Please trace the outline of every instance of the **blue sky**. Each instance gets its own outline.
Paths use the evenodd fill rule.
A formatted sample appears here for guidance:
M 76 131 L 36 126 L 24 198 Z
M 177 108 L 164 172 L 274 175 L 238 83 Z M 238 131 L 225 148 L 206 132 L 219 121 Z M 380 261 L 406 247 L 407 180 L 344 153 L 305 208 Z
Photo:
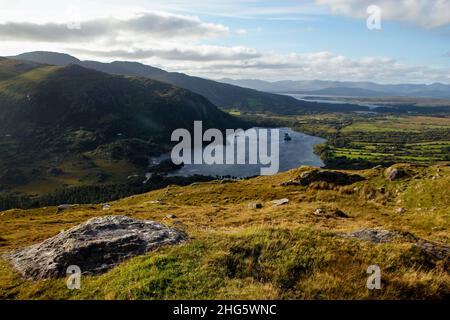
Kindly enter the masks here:
M 0 1 L 0 29 L 1 55 L 9 55 L 32 50 L 63 51 L 85 59 L 95 59 L 103 61 L 134 60 L 172 70 L 213 78 L 253 78 L 271 80 L 294 79 L 353 80 L 370 80 L 387 83 L 412 82 L 450 82 L 450 0 L 379 0 L 318 0 L 292 1 L 220 0 L 212 1 L 200 0 L 196 1 L 130 0 L 125 3 L 117 0 L 91 1 Z M 372 3 L 381 9 L 381 30 L 369 30 L 365 24 L 368 16 L 366 9 Z M 61 30 L 69 21 L 80 21 L 80 29 Z

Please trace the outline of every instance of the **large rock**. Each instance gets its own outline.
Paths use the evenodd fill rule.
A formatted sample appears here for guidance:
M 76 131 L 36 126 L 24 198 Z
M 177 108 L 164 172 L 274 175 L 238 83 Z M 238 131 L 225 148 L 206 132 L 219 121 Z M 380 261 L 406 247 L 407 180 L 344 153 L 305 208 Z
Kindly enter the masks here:
M 432 242 L 420 238 L 408 232 L 392 231 L 386 230 L 379 228 L 366 228 L 368 229 L 363 229 L 350 233 L 343 234 L 344 237 L 350 238 L 354 238 L 367 241 L 374 243 L 387 243 L 395 241 L 406 242 L 412 243 L 412 244 L 436 259 L 444 260 L 450 264 L 450 247 L 446 245 Z
M 107 216 L 92 219 L 80 225 L 74 227 L 42 242 L 11 253 L 6 256 L 12 263 L 15 268 L 27 278 L 35 280 L 48 278 L 65 276 L 67 268 L 71 265 L 78 265 L 84 274 L 96 274 L 106 271 L 122 261 L 131 257 L 143 254 L 164 245 L 173 245 L 185 240 L 187 236 L 182 232 L 152 221 L 138 220 L 124 216 Z
M 385 174 L 386 178 L 391 181 L 397 180 L 407 175 L 406 171 L 404 169 L 400 168 L 392 167 L 390 167 L 386 169 Z
M 283 183 L 282 186 L 290 186 L 294 185 L 306 186 L 314 182 L 324 182 L 331 183 L 337 185 L 349 185 L 359 181 L 365 180 L 362 176 L 354 174 L 349 174 L 341 172 L 335 171 L 324 170 L 316 169 L 308 171 L 304 172 L 296 179 Z

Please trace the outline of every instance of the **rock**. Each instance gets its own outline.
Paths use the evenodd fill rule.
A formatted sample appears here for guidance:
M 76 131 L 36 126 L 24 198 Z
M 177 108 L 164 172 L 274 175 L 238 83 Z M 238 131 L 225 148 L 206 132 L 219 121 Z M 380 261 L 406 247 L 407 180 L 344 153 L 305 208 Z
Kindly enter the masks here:
M 64 204 L 57 206 L 57 213 L 59 213 L 63 211 L 71 209 L 75 207 L 76 207 L 76 205 L 68 204 Z
M 289 199 L 284 198 L 283 199 L 273 200 L 272 203 L 274 206 L 279 206 L 289 203 Z
M 6 259 L 10 260 L 14 267 L 26 278 L 36 280 L 54 277 L 62 277 L 66 275 L 67 266 L 78 265 L 84 274 L 98 274 L 106 271 L 124 260 L 153 250 L 164 245 L 174 245 L 187 239 L 186 235 L 182 232 L 155 222 L 146 220 L 139 220 L 124 216 L 108 216 L 90 219 L 85 223 L 74 227 L 42 242 L 5 255 Z
M 255 203 L 250 203 L 248 206 L 249 209 L 260 209 L 262 208 L 262 204 L 258 202 L 253 202 Z
M 102 210 L 106 210 L 104 211 L 111 209 L 111 205 L 110 205 L 106 203 L 107 204 L 102 204 Z
M 171 219 L 176 219 L 177 217 L 177 216 L 173 214 L 170 214 L 166 216 L 166 218 Z
M 391 242 L 395 240 L 411 243 L 435 259 L 441 260 L 445 260 L 445 262 L 450 262 L 450 247 L 446 245 L 435 243 L 419 238 L 412 234 L 408 232 L 392 231 L 385 230 L 380 228 L 374 228 L 372 229 L 364 229 L 356 231 L 351 233 L 343 234 L 344 237 L 351 238 L 356 238 L 362 240 L 369 241 L 373 243 L 387 243 Z
M 386 178 L 391 181 L 397 180 L 405 176 L 406 174 L 406 173 L 403 169 L 392 167 L 390 167 L 386 169 L 385 174 Z
M 313 213 L 314 215 L 322 217 L 331 218 L 336 218 L 334 217 L 343 218 L 349 218 L 349 216 L 347 214 L 336 208 L 329 209 L 325 208 L 317 208 Z
M 402 207 L 401 208 L 397 208 L 396 211 L 398 213 L 405 213 L 406 211 L 406 209 Z
M 395 231 L 391 231 L 385 230 L 378 228 L 372 229 L 364 229 L 353 232 L 346 235 L 348 237 L 355 238 L 376 243 L 381 243 L 392 242 L 396 238 L 400 238 L 404 235 L 402 233 Z
M 343 173 L 343 172 L 323 170 L 319 169 L 314 169 L 309 171 L 304 172 L 297 178 L 281 184 L 284 186 L 306 186 L 314 182 L 323 182 L 332 183 L 336 185 L 349 185 L 359 181 L 365 180 L 361 175 Z

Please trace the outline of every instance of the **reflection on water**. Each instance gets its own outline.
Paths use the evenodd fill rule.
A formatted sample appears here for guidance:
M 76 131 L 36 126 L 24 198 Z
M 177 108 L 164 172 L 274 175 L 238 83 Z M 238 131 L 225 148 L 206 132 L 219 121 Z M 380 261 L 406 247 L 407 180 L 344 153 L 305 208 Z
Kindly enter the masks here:
M 314 154 L 313 147 L 317 144 L 325 142 L 327 140 L 317 137 L 308 135 L 300 132 L 296 132 L 288 128 L 280 128 L 279 141 L 278 140 L 280 158 L 279 161 L 279 172 L 285 171 L 305 165 L 310 166 L 323 166 L 324 164 L 320 157 Z M 216 164 L 212 165 L 202 164 L 186 164 L 183 168 L 169 174 L 173 176 L 189 176 L 197 174 L 199 175 L 216 176 L 248 177 L 260 175 L 260 171 L 261 165 L 237 164 Z M 285 132 L 291 137 L 291 140 L 285 141 Z M 167 155 L 154 160 L 159 161 L 169 157 Z

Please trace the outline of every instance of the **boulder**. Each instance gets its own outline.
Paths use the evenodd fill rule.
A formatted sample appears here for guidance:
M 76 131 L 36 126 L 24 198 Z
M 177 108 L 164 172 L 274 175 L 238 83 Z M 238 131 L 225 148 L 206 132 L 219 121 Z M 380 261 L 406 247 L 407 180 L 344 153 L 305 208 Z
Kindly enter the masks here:
M 400 168 L 390 167 L 386 169 L 385 174 L 386 178 L 391 181 L 397 180 L 405 176 L 407 172 Z
M 362 240 L 369 241 L 373 243 L 387 243 L 397 241 L 412 243 L 416 247 L 435 259 L 443 260 L 447 263 L 450 263 L 450 247 L 446 245 L 432 242 L 417 237 L 409 232 L 391 231 L 378 228 L 367 229 L 363 229 L 350 233 L 343 234 L 344 237 L 351 238 L 356 238 Z
M 250 203 L 248 206 L 249 209 L 260 209 L 262 208 L 262 204 L 258 202 L 253 202 L 255 203 Z
M 399 208 L 398 209 L 397 207 L 396 212 L 401 214 L 406 212 L 406 209 L 402 207 Z
M 144 220 L 139 220 L 124 216 L 105 216 L 91 219 L 84 223 L 74 227 L 42 242 L 5 255 L 15 268 L 27 278 L 34 280 L 65 276 L 67 268 L 72 265 L 78 266 L 84 274 L 98 274 L 106 271 L 124 260 L 153 250 L 164 245 L 172 245 L 184 241 L 187 237 L 183 232 L 152 221 Z
M 59 213 L 63 211 L 75 208 L 78 205 L 68 204 L 62 204 L 57 206 L 57 212 L 55 213 Z
M 341 172 L 317 169 L 304 172 L 297 178 L 281 184 L 284 186 L 307 186 L 314 182 L 324 182 L 331 183 L 337 185 L 349 185 L 359 181 L 365 180 L 362 176 L 354 174 L 349 174 Z
M 355 238 L 376 243 L 384 243 L 391 242 L 397 238 L 403 238 L 403 233 L 396 231 L 390 231 L 378 228 L 374 228 L 372 229 L 364 229 L 353 232 L 346 235 L 351 238 Z
M 289 203 L 289 199 L 284 198 L 282 199 L 273 200 L 272 203 L 275 206 L 279 206 Z

